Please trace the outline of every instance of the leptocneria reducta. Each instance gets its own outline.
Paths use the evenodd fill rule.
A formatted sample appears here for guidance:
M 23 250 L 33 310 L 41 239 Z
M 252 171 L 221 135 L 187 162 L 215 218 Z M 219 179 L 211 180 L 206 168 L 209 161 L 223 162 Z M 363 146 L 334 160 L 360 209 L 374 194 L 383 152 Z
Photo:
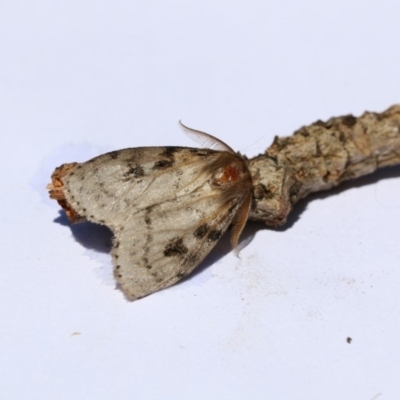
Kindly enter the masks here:
M 63 164 L 54 171 L 49 189 L 50 197 L 58 201 L 72 222 L 86 220 L 108 226 L 114 233 L 112 254 L 115 277 L 127 298 L 134 300 L 169 286 L 191 273 L 211 250 L 228 227 L 232 224 L 232 244 L 235 249 L 247 219 L 262 221 L 271 227 L 284 224 L 294 204 L 311 193 L 329 189 L 346 180 L 369 174 L 382 167 L 400 164 L 400 105 L 396 105 L 381 113 L 366 112 L 359 118 L 350 115 L 317 122 L 301 128 L 290 137 L 276 138 L 266 152 L 250 159 L 234 152 L 228 145 L 208 134 L 182 126 L 188 134 L 209 147 L 204 149 L 177 147 L 148 147 L 124 149 L 101 155 L 84 163 Z

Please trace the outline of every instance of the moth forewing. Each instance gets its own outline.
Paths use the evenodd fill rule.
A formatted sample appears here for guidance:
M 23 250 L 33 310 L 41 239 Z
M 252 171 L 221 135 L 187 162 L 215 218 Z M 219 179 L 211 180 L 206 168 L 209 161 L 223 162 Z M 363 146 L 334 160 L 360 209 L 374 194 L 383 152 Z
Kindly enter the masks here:
M 76 165 L 74 169 L 62 178 L 65 197 L 69 203 L 80 215 L 84 215 L 90 221 L 107 225 L 111 228 L 123 225 L 129 215 L 156 203 L 165 201 L 175 196 L 176 191 L 183 190 L 184 182 L 195 180 L 194 172 L 204 163 L 204 155 L 196 155 L 188 148 L 169 148 L 168 153 L 165 148 L 153 147 L 151 148 L 133 148 L 105 154 L 83 163 Z M 215 152 L 211 150 L 204 150 L 205 156 L 212 156 Z M 192 166 L 191 171 L 186 168 L 189 158 Z

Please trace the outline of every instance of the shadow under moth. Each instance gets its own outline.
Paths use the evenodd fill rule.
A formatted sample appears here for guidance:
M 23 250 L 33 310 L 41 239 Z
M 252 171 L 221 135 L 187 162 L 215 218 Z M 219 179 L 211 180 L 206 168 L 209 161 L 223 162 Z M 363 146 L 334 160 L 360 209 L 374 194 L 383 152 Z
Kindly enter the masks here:
M 172 285 L 192 272 L 213 248 L 228 227 L 232 225 L 231 239 L 233 248 L 237 247 L 240 235 L 248 219 L 261 221 L 270 226 L 283 225 L 294 204 L 311 193 L 329 189 L 346 180 L 369 174 L 382 167 L 400 164 L 400 105 L 394 105 L 382 113 L 366 112 L 358 118 L 348 115 L 314 123 L 299 129 L 290 137 L 275 137 L 273 144 L 262 154 L 250 159 L 235 152 L 226 144 L 211 135 L 182 126 L 185 131 L 206 148 L 168 147 L 149 147 L 129 148 L 104 154 L 83 163 L 68 163 L 56 168 L 51 177 L 53 181 L 47 187 L 51 198 L 57 200 L 72 223 L 86 220 L 108 226 L 114 233 L 112 256 L 114 267 L 114 275 L 128 300 L 135 300 Z

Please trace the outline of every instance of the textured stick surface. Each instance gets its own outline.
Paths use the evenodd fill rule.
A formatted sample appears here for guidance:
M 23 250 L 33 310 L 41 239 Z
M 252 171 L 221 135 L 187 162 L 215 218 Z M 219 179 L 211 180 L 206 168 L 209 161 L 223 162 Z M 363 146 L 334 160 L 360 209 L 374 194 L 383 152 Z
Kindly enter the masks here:
M 382 113 L 365 112 L 359 119 L 351 115 L 333 118 L 325 122 L 319 121 L 299 129 L 290 137 L 275 138 L 274 142 L 264 153 L 249 160 L 249 169 L 253 179 L 253 206 L 249 219 L 264 221 L 267 225 L 276 226 L 284 224 L 293 205 L 300 199 L 313 192 L 327 190 L 347 180 L 369 174 L 382 167 L 400 164 L 400 105 L 395 105 Z

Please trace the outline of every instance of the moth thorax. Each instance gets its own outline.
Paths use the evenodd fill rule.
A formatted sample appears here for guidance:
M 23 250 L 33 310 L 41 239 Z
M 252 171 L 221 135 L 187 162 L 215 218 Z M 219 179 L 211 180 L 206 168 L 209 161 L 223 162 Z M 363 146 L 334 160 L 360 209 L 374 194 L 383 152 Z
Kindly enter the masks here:
M 223 186 L 235 183 L 236 182 L 240 179 L 242 171 L 241 170 L 239 165 L 235 163 L 231 163 L 219 169 L 217 173 L 215 175 L 213 179 L 213 185 L 218 186 Z

